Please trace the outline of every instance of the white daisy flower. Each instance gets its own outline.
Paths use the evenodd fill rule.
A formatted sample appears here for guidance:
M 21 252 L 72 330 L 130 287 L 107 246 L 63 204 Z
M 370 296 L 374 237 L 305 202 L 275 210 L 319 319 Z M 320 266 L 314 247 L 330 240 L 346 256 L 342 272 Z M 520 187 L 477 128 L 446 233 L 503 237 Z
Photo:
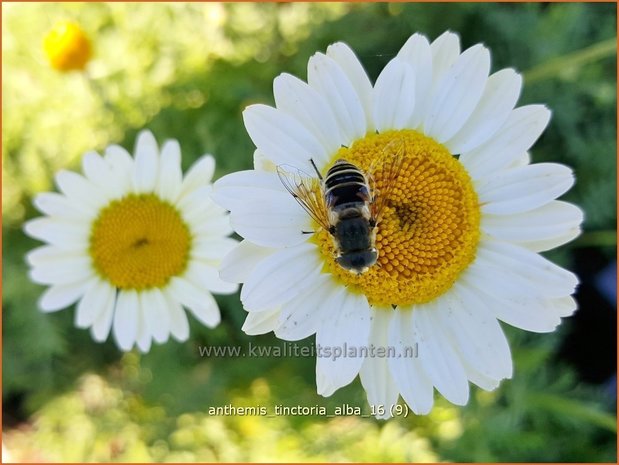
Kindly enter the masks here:
M 243 330 L 250 335 L 272 331 L 283 340 L 298 340 L 316 334 L 316 344 L 325 347 L 373 347 L 395 348 L 400 356 L 316 357 L 317 392 L 327 397 L 359 376 L 377 416 L 386 419 L 400 394 L 416 414 L 426 414 L 432 409 L 434 388 L 453 404 L 465 405 L 469 397 L 469 381 L 486 390 L 495 389 L 501 380 L 513 376 L 510 349 L 498 320 L 532 332 L 550 332 L 577 308 L 572 295 L 578 282 L 576 276 L 538 254 L 576 238 L 584 215 L 578 207 L 556 199 L 574 184 L 572 170 L 556 163 L 530 164 L 528 151 L 549 122 L 550 112 L 543 104 L 514 108 L 521 89 L 521 76 L 510 68 L 490 74 L 490 53 L 481 43 L 461 52 L 458 35 L 447 31 L 431 44 L 425 36 L 414 33 L 373 84 L 350 47 L 340 42 L 309 58 L 307 83 L 285 73 L 274 79 L 275 108 L 253 104 L 243 112 L 246 129 L 257 147 L 253 170 L 230 174 L 215 183 L 214 201 L 231 211 L 231 225 L 245 239 L 222 262 L 221 277 L 244 285 L 240 296 L 248 315 Z M 351 273 L 337 263 L 332 235 L 308 215 L 283 186 L 274 169 L 285 164 L 313 174 L 312 159 L 323 178 L 338 158 L 347 160 L 366 172 L 394 146 L 403 146 L 402 163 L 391 191 L 385 189 L 386 175 L 379 169 L 372 173 L 378 194 L 388 191 L 385 208 L 376 230 L 377 263 L 361 274 Z M 405 357 L 406 348 L 417 347 L 417 357 Z
M 42 193 L 35 198 L 34 205 L 46 216 L 29 221 L 25 226 L 26 233 L 47 243 L 27 254 L 31 278 L 34 282 L 50 286 L 38 301 L 43 312 L 60 310 L 76 302 L 75 325 L 81 328 L 90 328 L 92 336 L 98 342 L 106 341 L 111 328 L 118 347 L 126 352 L 136 345 L 144 353 L 150 349 L 152 341 L 166 343 L 170 334 L 178 341 L 185 341 L 190 333 L 184 306 L 202 323 L 213 328 L 220 322 L 219 308 L 211 293 L 226 294 L 234 293 L 238 286 L 220 280 L 217 270 L 222 257 L 236 246 L 237 242 L 227 236 L 231 233 L 227 212 L 210 201 L 215 160 L 209 154 L 198 160 L 184 177 L 181 170 L 181 151 L 177 140 L 167 140 L 160 150 L 151 132 L 143 131 L 137 137 L 134 159 L 120 146 L 112 145 L 107 148 L 103 157 L 92 151 L 83 156 L 83 175 L 63 170 L 54 178 L 61 193 Z

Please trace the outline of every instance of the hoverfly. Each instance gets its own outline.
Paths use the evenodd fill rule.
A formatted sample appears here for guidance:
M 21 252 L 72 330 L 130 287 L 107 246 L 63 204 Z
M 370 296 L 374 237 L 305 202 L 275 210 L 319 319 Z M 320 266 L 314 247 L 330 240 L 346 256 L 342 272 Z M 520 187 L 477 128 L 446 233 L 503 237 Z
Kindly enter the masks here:
M 383 153 L 391 152 L 387 158 L 377 160 L 366 173 L 356 165 L 344 159 L 338 159 L 329 169 L 324 178 L 311 158 L 310 162 L 318 177 L 311 177 L 300 170 L 288 171 L 281 165 L 277 167 L 279 178 L 286 189 L 294 198 L 319 225 L 330 233 L 335 247 L 335 260 L 343 268 L 355 274 L 362 274 L 377 262 L 378 254 L 376 247 L 376 228 L 379 223 L 388 197 L 402 164 L 402 148 L 393 151 L 393 141 L 385 148 Z M 373 174 L 378 164 L 382 164 L 383 187 L 380 192 L 376 187 Z

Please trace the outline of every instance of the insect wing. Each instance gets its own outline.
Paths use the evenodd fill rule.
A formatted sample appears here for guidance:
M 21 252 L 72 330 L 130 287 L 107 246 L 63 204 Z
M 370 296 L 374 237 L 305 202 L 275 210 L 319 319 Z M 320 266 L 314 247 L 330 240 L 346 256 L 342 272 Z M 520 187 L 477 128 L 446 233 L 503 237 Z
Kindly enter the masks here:
M 277 167 L 277 172 L 280 180 L 286 189 L 301 206 L 320 226 L 326 230 L 330 230 L 330 225 L 326 208 L 323 198 L 319 180 L 311 177 L 299 169 L 281 165 Z
M 404 142 L 400 140 L 394 140 L 385 147 L 381 156 L 373 162 L 368 171 L 368 178 L 372 194 L 371 211 L 372 217 L 376 223 L 379 223 L 383 212 L 392 191 L 397 182 L 397 179 L 403 165 L 405 150 Z M 375 173 L 380 170 L 381 172 L 381 187 L 378 188 L 375 178 Z

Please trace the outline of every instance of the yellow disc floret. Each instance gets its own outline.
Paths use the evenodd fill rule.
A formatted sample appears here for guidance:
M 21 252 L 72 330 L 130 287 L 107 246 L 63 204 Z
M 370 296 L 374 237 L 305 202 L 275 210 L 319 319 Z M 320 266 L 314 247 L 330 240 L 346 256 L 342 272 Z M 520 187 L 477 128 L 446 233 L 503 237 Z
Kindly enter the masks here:
M 43 47 L 45 52 L 52 67 L 57 70 L 65 72 L 73 70 L 83 70 L 90 59 L 92 55 L 92 49 L 90 41 L 83 30 L 74 22 L 63 21 L 56 24 L 43 40 Z
M 112 202 L 100 212 L 92 227 L 89 252 L 95 268 L 102 278 L 110 282 L 117 288 L 138 290 L 165 286 L 171 277 L 181 274 L 187 266 L 191 244 L 191 236 L 188 228 L 176 209 L 153 194 L 137 195 L 133 194 Z
M 413 130 L 401 130 L 369 135 L 347 147 L 341 148 L 332 160 L 344 159 L 371 173 L 374 180 L 377 195 L 387 192 L 386 205 L 377 225 L 376 246 L 378 253 L 378 262 L 360 275 L 353 274 L 339 266 L 335 260 L 335 247 L 332 239 L 327 231 L 321 230 L 314 236 L 327 271 L 352 291 L 365 294 L 371 305 L 380 306 L 420 304 L 430 301 L 449 289 L 463 270 L 473 261 L 479 239 L 480 209 L 471 179 L 461 163 L 441 144 Z M 397 148 L 403 158 L 399 172 L 391 179 L 387 179 L 387 169 L 383 170 L 383 161 Z

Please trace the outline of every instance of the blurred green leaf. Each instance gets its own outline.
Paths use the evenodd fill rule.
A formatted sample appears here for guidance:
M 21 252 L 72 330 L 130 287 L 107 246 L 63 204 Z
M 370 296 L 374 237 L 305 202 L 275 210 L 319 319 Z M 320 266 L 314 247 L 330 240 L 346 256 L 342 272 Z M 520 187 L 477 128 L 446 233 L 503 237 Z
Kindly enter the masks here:
M 554 413 L 579 418 L 615 433 L 617 432 L 617 417 L 600 410 L 596 406 L 592 406 L 582 402 L 578 402 L 555 395 L 549 394 L 535 393 L 527 397 L 532 406 L 544 410 L 548 410 Z

